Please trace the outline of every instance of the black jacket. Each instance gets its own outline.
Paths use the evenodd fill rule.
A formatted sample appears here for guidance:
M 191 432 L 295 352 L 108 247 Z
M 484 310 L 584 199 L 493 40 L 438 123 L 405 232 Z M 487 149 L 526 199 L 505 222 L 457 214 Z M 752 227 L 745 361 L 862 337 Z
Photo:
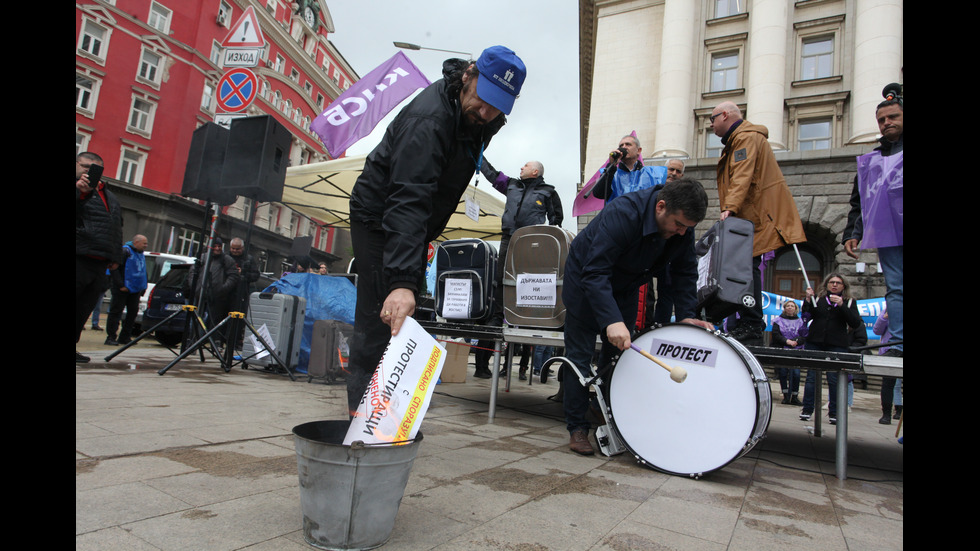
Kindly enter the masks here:
M 461 121 L 458 86 L 451 86 L 450 72 L 464 70 L 466 61 L 452 60 L 444 65 L 444 78 L 427 87 L 395 117 L 378 146 L 367 157 L 363 171 L 352 190 L 350 204 L 351 220 L 365 224 L 369 229 L 385 231 L 386 243 L 383 258 L 383 273 L 389 288 L 402 287 L 415 290 L 424 270 L 426 245 L 442 233 L 476 170 L 477 162 L 492 137 L 506 121 L 502 114 L 485 126 L 474 130 Z
M 622 320 L 630 328 L 635 322 L 638 305 L 638 289 L 654 276 L 669 271 L 671 279 L 670 295 L 674 301 L 677 320 L 695 317 L 697 262 L 694 246 L 694 232 L 689 230 L 685 234 L 662 238 L 654 216 L 660 188 L 647 188 L 623 195 L 608 204 L 572 242 L 566 262 L 562 297 L 569 313 L 580 318 L 594 318 L 601 329 Z
M 122 208 L 112 193 L 104 187 L 102 197 L 96 190 L 84 197 L 76 187 L 76 255 L 102 258 L 112 262 L 121 263 L 123 259 L 122 250 L 123 241 L 122 224 Z
M 528 226 L 547 223 L 560 226 L 563 220 L 563 211 L 560 198 L 554 186 L 548 184 L 540 177 L 524 180 L 512 178 L 497 170 L 485 159 L 480 171 L 494 186 L 499 191 L 505 194 L 507 198 L 501 222 L 503 236 L 508 236 L 518 229 Z
M 851 330 L 862 326 L 863 322 L 854 299 L 850 299 L 840 306 L 833 306 L 824 294 L 816 297 L 815 303 L 810 299 L 804 299 L 802 310 L 804 320 L 808 315 L 812 321 L 809 325 L 806 343 L 826 346 L 848 348 L 851 343 Z

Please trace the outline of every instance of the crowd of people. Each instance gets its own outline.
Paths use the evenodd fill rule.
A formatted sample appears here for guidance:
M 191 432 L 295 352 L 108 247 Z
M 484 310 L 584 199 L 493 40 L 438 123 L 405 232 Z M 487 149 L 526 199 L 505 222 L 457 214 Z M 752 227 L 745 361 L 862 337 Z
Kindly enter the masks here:
M 443 64 L 443 78 L 426 87 L 394 118 L 377 147 L 368 156 L 350 198 L 351 239 L 359 277 L 347 388 L 349 412 L 352 417 L 390 337 L 398 333 L 406 317 L 413 315 L 425 282 L 426 248 L 445 228 L 473 176 L 482 172 L 506 198 L 500 256 L 504 258 L 511 233 L 527 224 L 562 224 L 562 206 L 554 187 L 544 182 L 544 164 L 536 160 L 525 163 L 516 179 L 496 170 L 484 157 L 492 139 L 504 125 L 523 87 L 528 71 L 517 53 L 503 46 L 491 46 L 474 61 L 451 59 Z M 610 154 L 610 162 L 596 186 L 596 196 L 606 199 L 604 208 L 572 241 L 566 262 L 562 297 L 566 308 L 564 355 L 581 368 L 591 366 L 596 336 L 603 342 L 598 365 L 630 347 L 637 321 L 639 287 L 658 281 L 654 318 L 714 328 L 695 313 L 697 272 L 694 227 L 707 217 L 708 195 L 701 183 L 685 175 L 683 162 L 674 158 L 664 167 L 644 166 L 638 137 L 625 135 Z M 807 241 L 801 219 L 768 140 L 768 128 L 746 121 L 735 102 L 718 103 L 710 117 L 711 129 L 724 146 L 717 167 L 718 218 L 739 217 L 754 225 L 752 260 L 756 268 L 776 249 Z M 859 159 L 848 224 L 841 241 L 848 255 L 857 256 L 858 247 L 877 248 L 886 282 L 890 334 L 896 342 L 886 353 L 903 355 L 901 198 L 902 104 L 900 93 L 893 93 L 875 112 L 883 140 L 880 148 Z M 76 296 L 79 332 L 103 287 L 106 269 L 115 270 L 126 261 L 121 248 L 121 215 L 118 203 L 104 185 L 89 180 L 88 168 L 102 161 L 87 153 L 78 156 L 76 179 Z M 778 346 L 819 350 L 847 349 L 851 330 L 861 323 L 846 278 L 834 271 L 816 291 L 809 288 L 800 312 L 787 304 L 772 336 Z M 595 453 L 589 439 L 588 391 L 565 369 L 563 399 L 571 450 L 582 455 Z M 211 251 L 212 316 L 219 319 L 231 306 L 224 294 L 241 280 L 240 266 L 220 251 L 220 240 Z M 761 270 L 753 269 L 753 304 L 742 304 L 730 335 L 744 344 L 761 344 L 764 329 Z M 786 404 L 803 405 L 802 417 L 812 414 L 812 373 L 807 376 L 802 403 L 798 398 L 799 373 L 788 372 L 780 382 Z M 327 268 L 301 257 L 293 271 L 325 273 Z M 487 362 L 478 360 L 476 376 L 488 376 Z M 490 324 L 503 323 L 499 301 Z M 837 393 L 831 392 L 830 418 L 835 419 Z M 136 288 L 117 284 L 119 292 L 136 293 Z M 828 372 L 830 386 L 836 385 L 836 376 Z M 130 251 L 139 249 L 134 237 Z

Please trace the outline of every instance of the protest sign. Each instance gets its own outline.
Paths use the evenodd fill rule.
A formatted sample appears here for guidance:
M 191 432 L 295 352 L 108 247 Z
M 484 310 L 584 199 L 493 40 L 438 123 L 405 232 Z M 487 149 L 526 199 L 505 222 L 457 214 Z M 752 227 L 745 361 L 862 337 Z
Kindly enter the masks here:
M 446 359 L 446 350 L 411 317 L 405 319 L 397 336 L 392 337 L 356 411 L 343 443 L 347 445 L 359 440 L 365 443 L 404 443 L 415 438 L 424 415 L 428 407 L 434 387 L 439 377 Z

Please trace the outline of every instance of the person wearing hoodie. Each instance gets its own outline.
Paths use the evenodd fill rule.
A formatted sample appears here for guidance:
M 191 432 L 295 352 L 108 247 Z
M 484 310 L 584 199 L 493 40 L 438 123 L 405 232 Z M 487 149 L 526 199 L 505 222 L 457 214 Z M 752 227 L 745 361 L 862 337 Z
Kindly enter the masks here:
M 443 63 L 443 77 L 420 92 L 391 122 L 378 146 L 367 156 L 364 168 L 352 189 L 350 203 L 350 230 L 358 277 L 354 330 L 347 383 L 349 413 L 353 417 L 390 337 L 397 334 L 406 318 L 415 313 L 419 288 L 424 289 L 427 244 L 441 235 L 474 174 L 479 171 L 487 145 L 506 122 L 527 75 L 524 63 L 512 50 L 499 45 L 485 49 L 475 63 L 453 58 Z
M 715 107 L 710 117 L 711 129 L 722 141 L 724 148 L 717 166 L 717 182 L 722 221 L 730 215 L 750 221 L 754 225 L 753 248 L 753 267 L 760 267 L 764 254 L 787 245 L 805 242 L 806 238 L 795 202 L 778 165 L 768 139 L 768 129 L 761 125 L 755 125 L 744 119 L 738 106 L 727 100 Z M 762 333 L 765 329 L 762 307 L 762 289 L 761 270 L 753 269 L 755 305 L 740 308 L 738 325 L 732 330 L 732 336 L 743 343 L 761 345 Z
M 110 272 L 110 281 L 111 300 L 106 325 L 107 337 L 105 341 L 106 345 L 118 345 L 130 343 L 133 329 L 140 304 L 140 298 L 145 292 L 147 288 L 147 276 L 144 252 L 149 241 L 142 235 L 136 235 L 122 247 L 125 260 L 117 269 Z M 126 315 L 117 337 L 117 333 L 124 308 Z

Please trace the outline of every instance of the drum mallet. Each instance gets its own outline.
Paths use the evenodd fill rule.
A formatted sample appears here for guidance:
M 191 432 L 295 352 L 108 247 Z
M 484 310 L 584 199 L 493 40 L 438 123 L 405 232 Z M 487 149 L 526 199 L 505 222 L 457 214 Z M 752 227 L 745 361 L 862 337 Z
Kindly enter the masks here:
M 683 383 L 687 376 L 687 371 L 682 367 L 670 367 L 649 353 L 639 348 L 635 344 L 631 343 L 630 348 L 639 353 L 648 359 L 656 363 L 668 371 L 672 380 L 678 383 Z

